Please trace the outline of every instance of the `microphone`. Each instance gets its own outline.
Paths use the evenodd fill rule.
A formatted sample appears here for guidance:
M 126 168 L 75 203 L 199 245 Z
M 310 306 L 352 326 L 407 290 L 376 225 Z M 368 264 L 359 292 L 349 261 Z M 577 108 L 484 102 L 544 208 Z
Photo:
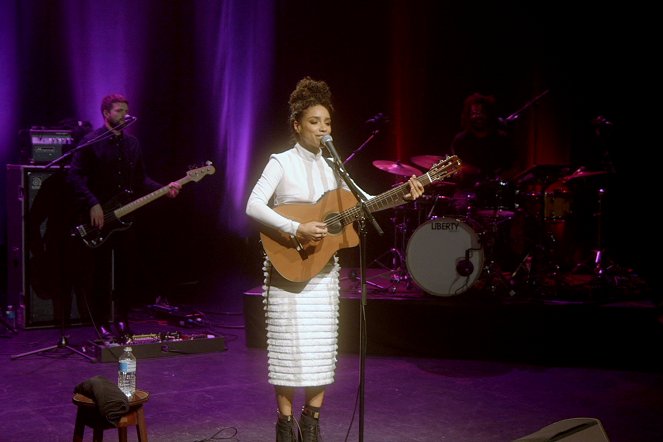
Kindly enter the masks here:
M 343 163 L 340 158 L 334 146 L 332 136 L 326 133 L 321 139 L 321 145 L 327 148 L 331 155 L 333 160 L 339 168 L 339 172 L 343 167 Z
M 334 146 L 332 136 L 326 133 L 321 139 L 321 145 L 327 148 L 338 171 L 340 174 L 344 175 L 348 173 L 344 170 L 343 164 L 337 151 Z
M 325 147 L 331 152 L 335 152 L 335 148 L 333 144 L 333 139 L 331 135 L 327 134 L 321 138 L 321 145 Z
M 613 123 L 605 118 L 604 116 L 600 115 L 596 117 L 592 120 L 592 122 L 593 126 L 600 127 L 608 127 L 613 125 Z
M 378 113 L 367 120 L 366 119 L 365 124 L 370 125 L 376 125 L 385 124 L 389 122 L 390 121 L 388 117 L 386 115 L 382 113 Z
M 132 115 L 126 114 L 124 118 L 124 121 L 127 122 L 132 122 L 136 120 L 138 118 Z
M 517 120 L 520 117 L 516 114 L 512 114 L 505 118 L 499 117 L 498 120 L 499 124 L 504 126 Z

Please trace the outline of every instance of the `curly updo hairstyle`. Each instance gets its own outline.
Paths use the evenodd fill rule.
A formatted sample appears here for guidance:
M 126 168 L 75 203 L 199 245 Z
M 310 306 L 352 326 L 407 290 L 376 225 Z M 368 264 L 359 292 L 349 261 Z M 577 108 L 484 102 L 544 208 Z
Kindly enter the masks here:
M 310 107 L 317 105 L 323 105 L 332 115 L 333 109 L 331 98 L 331 92 L 329 87 L 326 82 L 313 80 L 310 76 L 306 76 L 297 83 L 296 87 L 290 95 L 289 100 L 289 104 L 290 114 L 288 122 L 292 131 L 294 132 L 293 122 L 301 120 L 304 111 Z

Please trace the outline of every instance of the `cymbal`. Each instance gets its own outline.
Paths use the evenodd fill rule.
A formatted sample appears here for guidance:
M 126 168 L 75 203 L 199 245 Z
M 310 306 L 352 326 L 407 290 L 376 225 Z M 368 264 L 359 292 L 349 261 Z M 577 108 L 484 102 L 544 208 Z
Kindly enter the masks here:
M 515 175 L 512 179 L 512 181 L 518 184 L 541 183 L 551 182 L 557 180 L 562 176 L 564 176 L 570 172 L 570 166 L 566 164 L 537 164 L 529 167 L 525 170 Z
M 604 175 L 608 173 L 607 171 L 587 171 L 580 168 L 570 175 L 561 178 L 561 182 L 569 182 L 567 181 L 593 176 Z
M 422 172 L 418 169 L 410 165 L 404 164 L 399 161 L 394 162 L 387 160 L 375 160 L 372 164 L 377 168 L 384 171 L 397 175 L 406 176 L 417 175 L 421 175 Z
M 432 168 L 437 162 L 443 159 L 443 156 L 429 155 L 421 155 L 419 156 L 415 156 L 411 158 L 412 163 L 423 168 L 427 170 Z

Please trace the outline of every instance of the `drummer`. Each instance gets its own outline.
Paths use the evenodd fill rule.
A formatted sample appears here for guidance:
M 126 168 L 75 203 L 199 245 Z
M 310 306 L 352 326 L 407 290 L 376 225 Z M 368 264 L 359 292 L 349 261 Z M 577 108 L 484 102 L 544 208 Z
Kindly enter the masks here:
M 508 228 L 516 214 L 515 201 L 515 192 L 510 181 L 519 168 L 518 152 L 508 125 L 497 117 L 495 96 L 472 93 L 464 101 L 461 117 L 461 131 L 456 134 L 451 143 L 450 152 L 458 156 L 462 161 L 461 172 L 454 177 L 457 183 L 457 189 L 454 194 L 452 205 L 455 215 L 467 218 L 479 223 L 480 228 L 491 233 L 490 239 L 491 247 L 489 259 L 495 261 L 502 269 L 511 269 L 515 264 L 518 254 L 510 244 L 514 241 Z
M 488 200 L 494 197 L 502 198 L 499 186 L 508 184 L 508 180 L 514 175 L 517 169 L 517 151 L 508 127 L 497 116 L 495 98 L 491 95 L 484 95 L 474 92 L 465 99 L 461 116 L 461 131 L 454 136 L 450 148 L 451 154 L 457 155 L 463 162 L 462 171 L 453 178 L 458 185 L 454 198 L 455 209 L 461 215 L 471 215 L 470 211 L 476 208 L 492 208 L 503 203 Z M 482 201 L 483 197 L 489 201 Z
M 453 139 L 450 147 L 451 153 L 457 155 L 462 159 L 464 166 L 458 177 L 459 183 L 472 185 L 478 180 L 501 178 L 508 180 L 515 172 L 517 153 L 512 137 L 505 124 L 501 122 L 496 113 L 496 99 L 491 95 L 483 95 L 479 93 L 473 93 L 465 99 L 461 116 L 461 131 L 457 133 Z

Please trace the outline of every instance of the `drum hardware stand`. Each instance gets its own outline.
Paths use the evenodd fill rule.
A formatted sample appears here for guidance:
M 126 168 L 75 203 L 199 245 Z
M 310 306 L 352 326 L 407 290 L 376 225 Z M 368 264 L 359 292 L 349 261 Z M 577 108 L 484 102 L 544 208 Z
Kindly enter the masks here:
M 487 282 L 488 291 L 492 294 L 497 294 L 499 288 L 507 289 L 511 286 L 502 273 L 500 267 L 495 260 L 495 243 L 500 222 L 499 217 L 491 217 L 489 223 L 489 230 L 483 232 L 481 241 L 483 246 L 486 251 L 486 258 L 481 277 Z M 509 296 L 514 294 L 513 290 L 508 290 Z
M 408 228 L 407 222 L 408 220 L 407 214 L 404 214 L 401 222 L 399 222 L 396 213 L 390 220 L 394 226 L 394 243 L 392 247 L 374 260 L 372 264 L 376 264 L 385 269 L 391 271 L 390 279 L 391 285 L 388 287 L 383 287 L 375 283 L 371 284 L 383 290 L 387 290 L 392 293 L 397 292 L 398 283 L 405 282 L 407 290 L 412 287 L 412 281 L 406 267 L 405 249 L 406 235 Z M 382 261 L 387 256 L 391 256 L 391 261 L 390 266 L 385 265 Z
M 539 239 L 537 243 L 527 253 L 511 275 L 512 296 L 518 294 L 520 289 L 524 288 L 526 293 L 534 295 L 542 295 L 546 279 L 553 280 L 558 287 L 562 282 L 562 277 L 560 267 L 549 257 L 550 251 L 556 248 L 557 239 L 551 232 L 547 232 L 545 239 Z M 525 277 L 520 276 L 522 272 L 526 272 Z
M 596 234 L 594 241 L 595 247 L 586 253 L 590 255 L 576 264 L 572 271 L 576 274 L 587 274 L 591 275 L 587 285 L 590 298 L 597 300 L 596 295 L 605 296 L 623 295 L 618 290 L 638 289 L 643 287 L 638 279 L 630 270 L 624 268 L 610 259 L 606 253 L 605 244 L 604 218 L 605 210 L 605 199 L 607 192 L 604 186 L 599 185 L 596 190 L 596 210 L 591 213 L 593 220 L 592 226 L 594 227 Z
M 530 246 L 523 259 L 511 275 L 511 284 L 516 295 L 523 286 L 525 293 L 542 296 L 546 280 L 553 280 L 556 287 L 563 284 L 560 264 L 553 257 L 553 252 L 558 249 L 558 240 L 554 233 L 547 228 L 546 217 L 546 196 L 547 190 L 553 183 L 546 182 L 541 188 L 538 205 L 540 208 L 536 218 L 536 231 L 534 244 Z M 525 277 L 519 277 L 523 271 L 527 271 Z
M 594 278 L 601 280 L 606 276 L 606 269 L 604 266 L 603 234 L 603 203 L 605 192 L 605 188 L 598 188 L 598 209 L 596 213 L 597 225 L 597 248 L 594 253 Z
M 600 289 L 617 288 L 621 277 L 611 272 L 615 266 L 613 262 L 606 265 L 608 261 L 605 255 L 604 243 L 603 220 L 604 201 L 606 190 L 602 187 L 598 188 L 597 210 L 594 214 L 596 221 L 596 232 L 597 230 L 596 240 L 597 248 L 591 252 L 593 256 L 591 263 L 593 273 L 591 283 L 594 287 Z

